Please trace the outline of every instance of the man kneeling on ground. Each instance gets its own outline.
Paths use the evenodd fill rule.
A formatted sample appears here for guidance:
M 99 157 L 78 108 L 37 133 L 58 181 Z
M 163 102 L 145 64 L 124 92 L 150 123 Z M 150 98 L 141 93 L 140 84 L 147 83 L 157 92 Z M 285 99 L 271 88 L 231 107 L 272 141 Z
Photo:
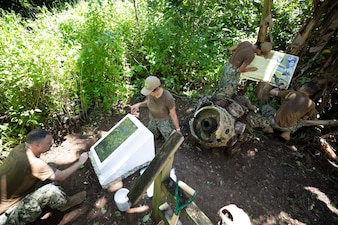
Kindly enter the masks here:
M 52 181 L 63 181 L 68 177 L 87 161 L 88 157 L 87 152 L 81 154 L 79 160 L 66 169 L 62 170 L 54 169 L 45 162 L 40 159 L 40 155 L 50 150 L 53 143 L 53 137 L 48 131 L 42 130 L 33 130 L 28 135 L 25 144 L 21 144 L 14 148 L 0 167 L 0 214 L 0 225 L 14 225 L 30 223 L 36 220 L 42 214 L 42 209 L 47 206 L 54 209 L 64 211 L 82 202 L 86 197 L 86 191 L 79 192 L 69 198 L 60 187 L 53 184 Z
M 266 104 L 262 106 L 262 115 L 268 119 L 271 125 L 274 129 L 282 131 L 281 137 L 288 141 L 290 140 L 290 134 L 293 133 L 301 127 L 303 126 L 303 121 L 308 119 L 314 115 L 315 111 L 315 103 L 309 98 L 312 96 L 320 89 L 315 83 L 311 82 L 307 82 L 302 85 L 297 91 L 291 90 L 280 90 L 279 88 L 275 88 L 270 90 L 270 95 L 280 97 L 281 99 L 281 105 L 277 111 L 271 106 Z

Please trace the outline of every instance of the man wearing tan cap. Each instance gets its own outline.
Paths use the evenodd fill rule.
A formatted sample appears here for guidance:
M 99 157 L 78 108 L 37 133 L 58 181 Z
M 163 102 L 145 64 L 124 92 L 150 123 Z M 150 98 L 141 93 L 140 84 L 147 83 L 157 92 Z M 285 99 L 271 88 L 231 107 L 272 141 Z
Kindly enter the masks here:
M 143 95 L 147 96 L 145 101 L 134 104 L 131 108 L 131 115 L 137 115 L 140 107 L 148 107 L 149 111 L 149 119 L 148 128 L 154 135 L 156 140 L 161 134 L 166 141 L 174 129 L 181 134 L 180 127 L 178 119 L 176 112 L 175 102 L 173 97 L 171 93 L 165 89 L 161 87 L 161 83 L 160 79 L 155 76 L 150 76 L 145 80 L 145 84 L 141 92 Z
M 240 73 L 252 71 L 256 71 L 258 69 L 255 67 L 247 67 L 253 61 L 255 54 L 259 55 L 263 55 L 266 57 L 272 49 L 272 44 L 269 42 L 264 42 L 256 45 L 252 45 L 249 41 L 244 41 L 230 48 L 230 50 L 234 52 L 229 61 L 225 65 L 222 70 L 222 73 L 220 83 L 220 91 L 224 92 L 227 96 L 231 98 L 233 94 L 237 94 L 237 86 L 239 82 L 240 77 Z

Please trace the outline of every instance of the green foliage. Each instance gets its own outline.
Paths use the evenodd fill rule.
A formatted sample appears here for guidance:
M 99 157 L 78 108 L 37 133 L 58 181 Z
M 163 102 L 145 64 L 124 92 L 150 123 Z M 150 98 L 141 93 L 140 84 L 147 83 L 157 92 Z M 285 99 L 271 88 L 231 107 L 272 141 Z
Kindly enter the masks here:
M 246 85 L 245 96 L 251 101 L 253 105 L 259 105 L 259 102 L 257 98 L 256 91 L 256 85 L 252 82 L 251 82 Z
M 27 132 L 35 128 L 53 128 L 63 122 L 60 117 L 70 117 L 84 113 L 93 105 L 107 110 L 116 105 L 122 107 L 128 100 L 129 94 L 133 89 L 129 83 L 130 72 L 123 56 L 124 48 L 122 41 L 122 32 L 106 20 L 113 10 L 107 7 L 105 12 L 98 8 L 99 4 L 88 5 L 83 3 L 62 13 L 52 13 L 43 8 L 34 20 L 23 19 L 18 15 L 1 11 L 0 28 L 2 35 L 0 48 L 1 58 L 0 75 L 0 96 L 2 100 L 0 112 L 12 132 L 8 133 L 9 129 L 1 130 L 7 134 L 7 140 L 2 136 L 3 142 L 9 142 L 13 137 L 18 138 L 17 142 L 22 140 Z
M 47 7 L 49 9 L 58 8 L 62 8 L 70 4 L 75 4 L 79 1 L 77 0 L 6 0 L 0 2 L 0 8 L 1 8 L 10 12 L 14 12 L 21 15 L 26 18 L 36 18 L 36 14 L 39 12 L 39 8 L 43 7 Z
M 274 49 L 279 50 L 285 51 L 287 47 L 292 41 L 295 37 L 296 34 L 307 17 L 312 14 L 312 1 L 308 0 L 301 0 L 303 1 L 295 0 L 277 0 L 273 2 L 273 7 L 272 12 L 274 23 L 273 31 L 272 31 L 274 42 Z
M 308 135 L 307 134 L 302 132 L 297 132 L 299 133 L 295 133 L 295 134 L 292 138 L 292 139 L 297 140 L 304 140 Z
M 239 42 L 241 38 L 252 38 L 256 26 L 251 26 L 251 24 L 258 24 L 259 20 L 259 16 L 251 16 L 258 15 L 260 4 L 254 3 L 250 1 L 241 1 L 237 4 L 214 1 L 173 1 L 170 3 L 164 3 L 156 0 L 150 2 L 148 9 L 151 13 L 148 18 L 149 23 L 149 27 L 146 31 L 143 43 L 141 50 L 145 56 L 146 62 L 145 63 L 150 74 L 154 74 L 162 77 L 166 77 L 166 85 L 171 89 L 178 91 L 202 90 L 206 92 L 218 86 L 218 79 L 217 72 L 231 53 L 226 49 Z
M 122 108 L 129 102 L 131 97 L 144 98 L 138 93 L 148 75 L 156 75 L 162 79 L 166 88 L 176 93 L 195 97 L 202 93 L 210 93 L 218 88 L 219 77 L 218 72 L 230 55 L 229 48 L 243 40 L 254 42 L 258 29 L 260 20 L 262 1 L 236 0 L 232 1 L 200 0 L 175 1 L 143 0 L 137 1 L 136 9 L 132 1 L 102 0 L 75 1 L 61 0 L 48 5 L 49 8 L 41 8 L 39 2 L 22 0 L 30 10 L 21 14 L 33 19 L 22 18 L 19 14 L 0 11 L 0 29 L 1 33 L 0 52 L 0 96 L 2 100 L 0 107 L 0 114 L 2 119 L 0 151 L 24 139 L 27 132 L 34 128 L 54 129 L 63 124 L 63 117 L 70 118 L 77 115 L 85 115 L 90 108 L 99 108 L 109 111 L 113 108 Z M 310 7 L 309 1 L 281 1 L 274 1 L 274 34 L 275 45 L 282 49 L 290 41 L 304 19 Z M 252 89 L 250 97 L 255 95 Z
M 0 140 L 0 159 L 2 159 L 6 157 L 9 153 L 11 148 L 15 146 L 16 145 L 18 140 L 15 140 L 15 139 L 11 137 L 11 133 L 16 132 L 15 129 L 11 128 L 8 123 L 5 123 L 0 125 L 0 135 L 1 139 Z
M 69 95 L 69 84 L 72 80 L 64 77 L 64 68 L 61 64 L 68 60 L 63 49 L 59 44 L 59 34 L 49 26 L 52 22 L 47 23 L 41 18 L 40 22 L 35 22 L 28 20 L 22 20 L 19 16 L 3 13 L 0 23 L 0 28 L 3 34 L 0 49 L 0 58 L 2 63 L 0 69 L 0 74 L 1 80 L 0 91 L 2 100 L 1 109 L 1 115 L 5 115 L 5 119 L 9 123 L 11 127 L 18 129 L 17 133 L 24 134 L 28 130 L 38 127 L 42 127 L 42 120 L 47 117 L 62 110 L 64 103 L 70 102 Z
M 125 33 L 123 33 L 123 24 L 116 24 L 108 22 L 113 18 L 118 15 L 117 9 L 108 2 L 99 4 L 93 2 L 89 4 L 88 10 L 84 16 L 86 20 L 83 28 L 79 30 L 79 40 L 82 46 L 77 64 L 78 76 L 78 80 L 81 91 L 80 93 L 83 106 L 86 110 L 92 104 L 101 107 L 106 110 L 119 103 L 124 104 L 127 100 L 131 89 L 129 88 L 129 79 L 131 75 L 130 70 L 125 59 L 124 52 L 125 47 L 123 41 Z

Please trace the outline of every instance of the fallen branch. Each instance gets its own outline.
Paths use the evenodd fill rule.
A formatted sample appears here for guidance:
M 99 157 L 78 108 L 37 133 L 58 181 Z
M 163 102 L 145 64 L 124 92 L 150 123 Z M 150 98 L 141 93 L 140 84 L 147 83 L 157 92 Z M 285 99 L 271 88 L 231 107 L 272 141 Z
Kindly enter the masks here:
M 314 126 L 318 125 L 329 126 L 338 126 L 338 120 L 334 120 L 336 119 L 332 120 L 304 120 L 303 126 Z
M 315 138 L 317 139 L 320 145 L 320 150 L 331 160 L 336 161 L 334 162 L 338 163 L 338 158 L 336 152 L 336 150 L 323 138 L 319 137 Z
M 326 134 L 325 134 L 320 137 L 325 139 L 328 138 L 329 138 L 333 136 L 334 136 L 338 135 L 338 132 L 331 132 Z

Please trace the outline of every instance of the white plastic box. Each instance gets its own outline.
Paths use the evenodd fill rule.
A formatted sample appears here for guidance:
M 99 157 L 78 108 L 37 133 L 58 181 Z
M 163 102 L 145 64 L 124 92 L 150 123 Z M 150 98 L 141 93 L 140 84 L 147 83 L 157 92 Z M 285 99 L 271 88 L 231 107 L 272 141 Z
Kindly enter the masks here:
M 110 184 L 123 179 L 140 169 L 148 165 L 155 156 L 154 136 L 136 117 L 130 114 L 128 114 L 122 119 L 101 138 L 90 148 L 90 159 L 102 188 L 107 188 Z

